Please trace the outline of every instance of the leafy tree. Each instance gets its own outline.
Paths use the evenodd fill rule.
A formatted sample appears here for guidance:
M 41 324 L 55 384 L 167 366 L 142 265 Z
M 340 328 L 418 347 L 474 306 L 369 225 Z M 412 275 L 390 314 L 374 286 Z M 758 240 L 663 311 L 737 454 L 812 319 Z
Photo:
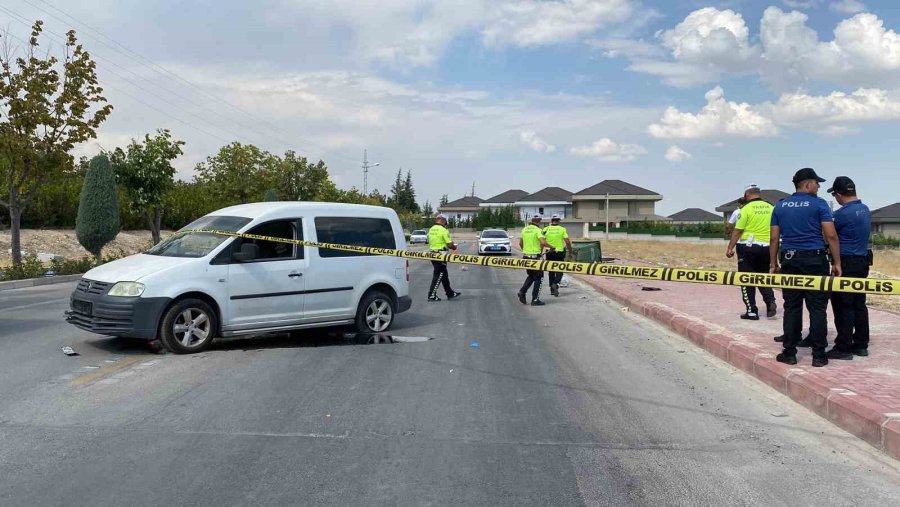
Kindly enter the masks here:
M 279 201 L 278 196 L 274 189 L 268 189 L 265 194 L 264 199 L 264 201 L 269 202 Z
M 145 135 L 143 143 L 138 142 L 133 139 L 124 151 L 118 148 L 110 155 L 117 179 L 125 192 L 126 207 L 134 213 L 143 214 L 151 231 L 154 245 L 159 242 L 163 210 L 163 201 L 165 194 L 174 184 L 174 178 L 176 171 L 171 162 L 183 153 L 181 147 L 186 143 L 172 138 L 168 129 L 158 129 L 155 136 Z
M 404 189 L 404 181 L 402 178 L 402 169 L 399 169 L 395 181 L 391 187 L 389 196 L 386 201 L 386 205 L 398 212 L 402 210 L 402 204 Z
M 422 208 L 422 214 L 428 217 L 430 217 L 434 214 L 434 210 L 429 200 L 426 200 L 425 203 Z
M 211 190 L 207 184 L 196 182 L 186 182 L 178 181 L 166 192 L 163 202 L 166 213 L 163 218 L 163 226 L 167 229 L 177 230 L 181 228 L 200 217 L 222 207 L 222 204 Z
M 116 237 L 121 227 L 116 183 L 114 174 L 109 161 L 106 155 L 98 155 L 91 160 L 81 193 L 76 222 L 76 236 L 80 244 L 99 260 L 101 256 L 102 248 Z
M 439 208 L 445 206 L 449 203 L 449 199 L 447 194 L 443 194 L 439 202 Z
M 198 182 L 209 184 L 209 187 L 220 200 L 221 204 L 249 203 L 261 199 L 275 178 L 279 159 L 253 145 L 243 145 L 237 141 L 221 148 L 217 155 L 206 158 L 206 162 L 199 163 L 196 167 Z
M 305 157 L 298 157 L 294 151 L 287 151 L 282 159 L 278 161 L 276 180 L 284 200 L 320 201 L 327 200 L 326 196 L 333 195 L 336 188 L 329 176 L 328 170 L 324 161 L 320 160 L 315 164 L 310 164 Z
M 380 206 L 386 206 L 388 198 L 384 195 L 380 193 L 376 188 L 369 195 L 369 199 L 375 202 Z
M 110 114 L 112 106 L 107 104 L 96 75 L 96 64 L 76 38 L 74 30 L 67 32 L 62 61 L 41 50 L 39 40 L 42 30 L 42 22 L 36 20 L 22 55 L 15 56 L 4 38 L 4 47 L 0 49 L 0 156 L 4 161 L 0 166 L 0 180 L 7 198 L 0 203 L 9 210 L 11 233 L 12 260 L 17 265 L 22 262 L 20 228 L 23 213 L 34 200 L 39 188 L 72 166 L 72 161 L 68 153 L 75 145 L 96 137 L 96 129 Z

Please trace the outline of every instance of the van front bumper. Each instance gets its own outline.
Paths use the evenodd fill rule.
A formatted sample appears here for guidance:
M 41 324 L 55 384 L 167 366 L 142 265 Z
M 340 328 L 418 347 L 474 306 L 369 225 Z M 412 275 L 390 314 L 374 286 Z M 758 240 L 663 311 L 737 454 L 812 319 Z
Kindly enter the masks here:
M 161 297 L 152 298 L 136 297 L 116 297 L 103 294 L 91 294 L 76 290 L 70 298 L 70 310 L 65 312 L 66 321 L 83 330 L 98 334 L 132 338 L 155 339 L 157 335 L 160 317 L 163 311 L 171 303 L 171 298 Z

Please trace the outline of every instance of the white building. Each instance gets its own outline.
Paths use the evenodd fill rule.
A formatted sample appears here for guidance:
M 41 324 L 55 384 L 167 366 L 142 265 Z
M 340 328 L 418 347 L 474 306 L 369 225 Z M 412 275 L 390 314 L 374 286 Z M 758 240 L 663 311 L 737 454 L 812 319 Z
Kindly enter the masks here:
M 572 192 L 558 187 L 547 187 L 539 191 L 521 198 L 514 203 L 522 220 L 528 222 L 533 215 L 540 214 L 547 220 L 555 213 L 564 219 L 572 216 Z

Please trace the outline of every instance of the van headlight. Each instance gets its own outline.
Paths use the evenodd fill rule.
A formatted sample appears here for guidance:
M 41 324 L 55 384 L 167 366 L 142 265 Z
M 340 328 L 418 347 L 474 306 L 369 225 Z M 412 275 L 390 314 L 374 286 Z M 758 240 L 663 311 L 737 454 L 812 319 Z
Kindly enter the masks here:
M 126 297 L 136 297 L 141 296 L 145 288 L 144 284 L 136 282 L 117 282 L 108 293 L 109 296 Z

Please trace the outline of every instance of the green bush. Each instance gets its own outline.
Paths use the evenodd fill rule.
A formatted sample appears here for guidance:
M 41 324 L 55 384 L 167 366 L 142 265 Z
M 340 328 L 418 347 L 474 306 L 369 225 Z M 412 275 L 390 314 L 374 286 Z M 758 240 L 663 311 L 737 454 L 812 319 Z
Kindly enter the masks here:
M 76 223 L 76 235 L 79 242 L 85 249 L 99 258 L 103 247 L 115 238 L 121 228 L 118 200 L 118 191 L 116 184 L 115 177 L 108 158 L 104 155 L 98 155 L 92 159 L 82 188 Z
M 88 256 L 86 256 L 79 259 L 68 260 L 70 259 L 54 258 L 50 263 L 50 269 L 55 272 L 56 275 L 64 275 L 81 274 L 91 269 L 96 266 L 96 260 Z
M 872 238 L 872 242 L 874 246 L 879 246 L 900 247 L 900 239 L 891 238 L 886 236 L 882 234 L 875 234 Z
M 4 269 L 0 269 L 0 280 L 17 280 L 31 278 L 36 278 L 44 276 L 45 270 L 43 265 L 34 254 L 28 254 L 23 256 L 21 264 L 17 266 L 13 265 Z

